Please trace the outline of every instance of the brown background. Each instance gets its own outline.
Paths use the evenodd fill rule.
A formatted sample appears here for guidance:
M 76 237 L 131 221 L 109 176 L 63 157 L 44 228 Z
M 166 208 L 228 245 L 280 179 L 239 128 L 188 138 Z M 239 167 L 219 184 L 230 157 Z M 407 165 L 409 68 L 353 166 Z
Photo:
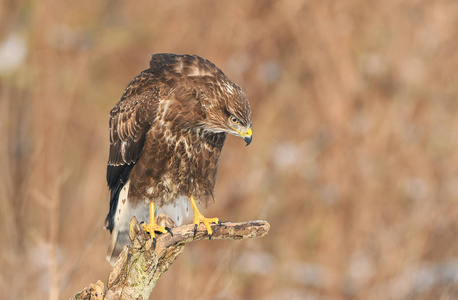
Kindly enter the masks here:
M 105 172 L 108 150 L 108 113 L 132 78 L 148 66 L 150 54 L 161 52 L 197 54 L 212 61 L 245 90 L 253 110 L 254 140 L 247 149 L 241 139 L 229 137 L 220 161 L 215 203 L 205 214 L 232 221 L 267 219 L 272 227 L 266 238 L 239 242 L 214 241 L 190 244 L 153 291 L 153 298 L 168 299 L 451 299 L 458 296 L 458 57 L 458 1 L 405 0 L 367 1 L 360 0 L 338 1 L 127 1 L 9 1 L 0 2 L 0 299 L 66 299 L 93 281 L 107 279 L 109 267 L 104 258 L 110 235 L 102 229 L 108 206 Z

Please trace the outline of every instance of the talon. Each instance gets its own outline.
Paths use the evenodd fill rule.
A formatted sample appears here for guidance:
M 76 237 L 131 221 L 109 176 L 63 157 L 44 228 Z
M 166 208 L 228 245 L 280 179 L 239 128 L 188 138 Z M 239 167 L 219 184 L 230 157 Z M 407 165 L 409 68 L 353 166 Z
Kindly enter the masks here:
M 220 226 L 222 226 L 222 222 L 218 219 L 218 226 L 222 227 Z
M 198 224 L 195 224 L 194 229 L 194 233 L 193 238 L 195 238 L 197 231 Z
M 169 227 L 165 227 L 165 230 L 170 233 L 173 238 L 173 233 L 171 229 Z
M 157 248 L 156 247 L 156 239 L 154 236 L 153 241 L 153 249 Z
M 213 240 L 212 239 L 212 234 L 209 234 L 209 241 Z

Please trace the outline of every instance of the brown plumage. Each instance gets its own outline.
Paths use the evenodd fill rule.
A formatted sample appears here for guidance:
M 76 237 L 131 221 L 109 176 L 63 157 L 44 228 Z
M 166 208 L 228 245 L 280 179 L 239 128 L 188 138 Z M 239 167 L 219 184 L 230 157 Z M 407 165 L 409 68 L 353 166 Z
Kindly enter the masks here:
M 209 61 L 193 55 L 157 54 L 152 56 L 149 69 L 145 70 L 132 80 L 119 101 L 110 112 L 110 151 L 107 170 L 107 181 L 111 192 L 110 207 L 105 226 L 112 232 L 112 242 L 109 249 L 108 258 L 113 261 L 128 241 L 127 233 L 129 220 L 134 216 L 141 221 L 147 221 L 149 217 L 148 205 L 152 201 L 155 205 L 155 214 L 165 213 L 179 226 L 185 219 L 189 219 L 190 206 L 187 200 L 192 196 L 197 202 L 205 205 L 212 198 L 216 179 L 218 159 L 228 133 L 240 136 L 249 144 L 251 140 L 252 117 L 248 100 L 240 87 L 230 81 L 221 70 Z

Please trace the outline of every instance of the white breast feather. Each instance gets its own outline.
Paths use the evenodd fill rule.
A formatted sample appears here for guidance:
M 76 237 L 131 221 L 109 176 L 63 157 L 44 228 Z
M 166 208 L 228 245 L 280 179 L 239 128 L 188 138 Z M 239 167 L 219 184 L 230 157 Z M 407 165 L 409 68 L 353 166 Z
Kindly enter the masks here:
M 180 196 L 173 203 L 164 205 L 156 209 L 156 215 L 160 214 L 164 214 L 170 217 L 174 221 L 177 226 L 184 224 L 192 223 L 193 215 L 192 208 L 189 201 L 188 197 L 184 196 Z

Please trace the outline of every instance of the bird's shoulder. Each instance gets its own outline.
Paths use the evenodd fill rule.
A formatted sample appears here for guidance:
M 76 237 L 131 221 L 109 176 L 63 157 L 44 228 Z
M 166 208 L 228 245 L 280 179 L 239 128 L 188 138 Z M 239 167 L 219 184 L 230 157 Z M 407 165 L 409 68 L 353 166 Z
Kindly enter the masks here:
M 121 98 L 118 103 L 114 106 L 110 112 L 111 116 L 135 109 L 140 106 L 144 106 L 146 108 L 150 108 L 154 103 L 158 101 L 165 92 L 166 88 L 149 69 L 143 71 L 132 80 L 125 89 Z

